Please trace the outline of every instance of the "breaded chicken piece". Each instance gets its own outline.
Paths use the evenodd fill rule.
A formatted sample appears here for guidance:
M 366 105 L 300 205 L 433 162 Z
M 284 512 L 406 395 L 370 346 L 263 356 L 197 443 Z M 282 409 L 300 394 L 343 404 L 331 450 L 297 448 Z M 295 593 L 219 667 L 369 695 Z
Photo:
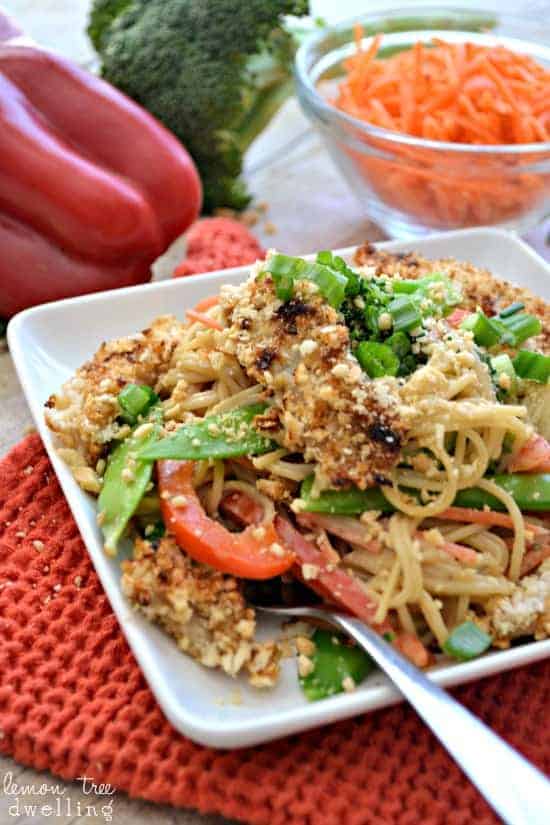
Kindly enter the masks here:
M 122 562 L 122 589 L 126 596 L 147 619 L 158 624 L 175 639 L 179 648 L 207 667 L 219 667 L 232 677 L 245 670 L 253 687 L 272 687 L 278 676 L 280 652 L 275 642 L 254 642 L 255 618 L 254 610 L 247 606 L 234 578 L 191 560 L 169 535 L 162 539 L 156 548 L 149 542 L 139 539 L 135 542 L 133 559 Z
M 536 572 L 521 579 L 515 587 L 512 595 L 492 600 L 488 603 L 487 608 L 489 619 L 489 632 L 499 641 L 507 641 L 526 635 L 534 635 L 536 639 L 547 638 L 550 634 L 550 559 L 546 559 L 540 566 Z
M 128 383 L 144 384 L 154 388 L 160 375 L 168 368 L 173 351 L 185 327 L 172 316 L 161 316 L 154 321 L 149 328 L 134 336 L 118 339 L 102 344 L 92 359 L 83 365 L 63 386 L 60 392 L 51 396 L 46 403 L 45 417 L 49 427 L 57 434 L 62 445 L 77 453 L 71 457 L 65 456 L 74 467 L 80 455 L 85 463 L 93 466 L 104 451 L 107 444 L 115 438 L 123 436 L 128 427 L 115 420 L 120 412 L 117 397 L 121 389 Z
M 340 316 L 322 297 L 313 283 L 304 280 L 296 283 L 294 298 L 284 303 L 276 298 L 274 284 L 268 273 L 257 279 L 252 278 L 241 286 L 222 288 L 221 305 L 229 325 L 224 346 L 227 351 L 235 354 L 250 378 L 265 387 L 272 405 L 267 413 L 255 418 L 255 425 L 291 451 L 304 454 L 305 461 L 317 462 L 317 479 L 319 486 L 343 487 L 352 483 L 363 489 L 385 479 L 398 458 L 405 427 L 397 415 L 398 399 L 395 379 L 370 380 L 351 353 L 349 333 Z
M 516 286 L 496 278 L 488 271 L 451 258 L 431 260 L 427 259 L 416 253 L 391 253 L 376 249 L 368 243 L 356 250 L 354 261 L 356 265 L 363 267 L 372 267 L 372 276 L 395 275 L 408 279 L 416 279 L 434 272 L 439 272 L 446 275 L 452 280 L 461 284 L 464 298 L 462 307 L 475 311 L 479 305 L 487 315 L 493 315 L 517 300 L 525 303 L 525 311 L 534 314 L 542 321 L 543 329 L 540 335 L 529 342 L 535 348 L 545 352 L 550 352 L 550 305 L 526 288 Z

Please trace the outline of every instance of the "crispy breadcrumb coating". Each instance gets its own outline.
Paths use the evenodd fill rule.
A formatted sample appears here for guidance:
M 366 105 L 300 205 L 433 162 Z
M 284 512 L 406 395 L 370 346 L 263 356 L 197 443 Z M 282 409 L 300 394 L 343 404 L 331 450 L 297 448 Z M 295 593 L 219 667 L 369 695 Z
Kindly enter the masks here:
M 254 641 L 256 623 L 254 610 L 246 605 L 235 578 L 221 573 L 208 566 L 191 560 L 170 535 L 161 540 L 156 549 L 152 543 L 139 539 L 135 542 L 133 558 L 122 563 L 122 590 L 133 605 L 151 621 L 160 625 L 175 639 L 179 648 L 207 667 L 219 667 L 232 677 L 245 670 L 251 684 L 256 687 L 270 687 L 277 681 L 280 653 L 276 643 Z
M 394 379 L 370 380 L 351 353 L 349 333 L 338 312 L 325 302 L 313 283 L 301 281 L 296 284 L 294 297 L 285 303 L 277 299 L 271 275 L 265 274 L 260 279 L 252 278 L 239 287 L 222 289 L 221 305 L 229 325 L 225 346 L 226 350 L 235 354 L 250 378 L 265 387 L 272 406 L 266 414 L 255 419 L 256 426 L 293 452 L 303 453 L 305 461 L 316 461 L 319 486 L 344 486 L 353 483 L 363 489 L 383 480 L 397 460 L 405 426 L 397 415 L 398 397 Z
M 489 632 L 499 641 L 508 642 L 515 638 L 528 635 L 534 635 L 536 639 L 547 638 L 550 634 L 550 559 L 546 559 L 540 566 L 536 572 L 525 577 L 518 582 L 511 595 L 491 600 L 487 605 L 487 610 L 489 621 Z
M 128 430 L 128 426 L 116 421 L 120 411 L 117 399 L 120 390 L 130 382 L 155 387 L 159 377 L 167 368 L 184 326 L 172 316 L 161 316 L 154 320 L 150 327 L 133 336 L 113 340 L 102 344 L 94 356 L 80 368 L 63 386 L 60 392 L 51 396 L 46 403 L 45 417 L 49 427 L 56 433 L 61 444 L 81 455 L 85 464 L 94 465 L 104 452 L 108 444 L 115 438 L 122 438 Z

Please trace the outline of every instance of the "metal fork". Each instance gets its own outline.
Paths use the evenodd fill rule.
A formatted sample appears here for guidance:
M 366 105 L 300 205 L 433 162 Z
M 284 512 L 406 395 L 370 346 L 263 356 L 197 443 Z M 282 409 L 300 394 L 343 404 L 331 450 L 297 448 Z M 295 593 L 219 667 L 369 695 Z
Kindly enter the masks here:
M 320 607 L 311 606 L 291 607 L 270 607 L 255 605 L 260 610 L 283 617 L 296 617 L 324 622 L 338 628 L 356 641 L 389 677 L 452 756 L 464 772 L 502 819 L 510 825 L 547 825 L 550 821 L 550 782 L 531 764 L 452 697 L 401 655 L 377 633 L 358 619 Z

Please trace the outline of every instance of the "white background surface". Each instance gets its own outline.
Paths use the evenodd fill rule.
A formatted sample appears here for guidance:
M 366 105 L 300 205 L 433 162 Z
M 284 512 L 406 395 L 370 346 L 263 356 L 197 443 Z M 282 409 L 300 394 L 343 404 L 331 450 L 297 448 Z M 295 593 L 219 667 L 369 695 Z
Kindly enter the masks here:
M 251 177 L 250 184 L 260 198 L 268 200 L 270 205 L 269 217 L 279 229 L 273 238 L 264 237 L 264 241 L 295 252 L 308 251 L 320 246 L 342 246 L 362 240 L 367 233 L 372 237 L 372 228 L 365 223 L 352 196 L 334 171 L 319 144 L 314 140 L 299 147 L 291 158 L 286 158 L 284 172 L 276 165 Z M 94 57 L 84 32 L 89 0 L 0 0 L 0 6 L 13 16 L 36 41 L 59 51 L 85 65 Z M 115 798 L 113 822 L 117 825 L 219 825 L 227 820 L 138 802 L 118 793 Z M 31 421 L 7 355 L 0 355 L 0 456 L 19 439 Z M 403 0 L 392 3 L 368 0 L 312 0 L 313 11 L 331 21 L 378 9 L 437 4 Z M 274 148 L 283 136 L 305 127 L 300 115 L 291 104 L 259 142 L 263 145 L 253 147 L 251 161 L 255 162 Z M 550 21 L 550 0 L 508 0 L 477 2 L 455 0 L 451 5 L 475 8 L 495 8 L 512 13 L 534 15 L 543 20 Z M 39 774 L 0 757 L 0 780 L 10 770 L 19 783 L 49 781 L 47 775 Z M 8 814 L 10 800 L 3 795 L 0 785 L 0 825 L 23 824 L 23 818 L 17 819 Z M 26 820 L 26 825 L 45 822 L 67 825 L 77 821 L 72 818 L 34 818 Z M 67 792 L 75 802 L 95 801 L 85 797 L 77 785 L 67 785 Z M 78 825 L 94 825 L 106 821 L 102 816 L 78 819 Z M 319 192 L 323 194 L 321 209 L 304 211 L 303 203 L 316 203 Z M 540 230 L 536 237 L 541 249 L 543 234 Z

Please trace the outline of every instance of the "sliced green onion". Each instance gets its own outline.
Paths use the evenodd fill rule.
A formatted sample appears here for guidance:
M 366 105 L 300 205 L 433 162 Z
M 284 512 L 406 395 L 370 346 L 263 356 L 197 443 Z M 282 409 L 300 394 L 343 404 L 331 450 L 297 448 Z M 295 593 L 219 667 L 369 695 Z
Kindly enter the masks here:
M 345 297 L 348 280 L 344 274 L 319 263 L 310 263 L 302 259 L 277 253 L 269 258 L 266 265 L 266 271 L 272 275 L 275 283 L 277 297 L 284 302 L 288 300 L 293 296 L 295 280 L 308 280 L 317 284 L 319 290 L 328 303 L 336 309 L 340 307 Z
M 359 294 L 360 290 L 360 284 L 361 280 L 359 275 L 351 269 L 341 257 L 336 255 L 329 251 L 322 251 L 317 254 L 317 263 L 322 264 L 330 269 L 338 271 L 347 278 L 346 293 L 346 297 L 353 297 Z
M 363 315 L 366 328 L 372 335 L 374 337 L 378 336 L 380 332 L 379 319 L 381 312 L 379 306 L 368 304 L 364 310 Z
M 501 323 L 506 330 L 513 336 L 513 345 L 518 346 L 529 338 L 538 335 L 542 329 L 541 321 L 536 317 L 532 315 L 518 312 L 510 316 L 504 317 L 501 316 Z
M 416 280 L 397 279 L 392 282 L 393 292 L 397 294 L 407 294 L 415 296 L 415 298 L 423 297 L 432 301 L 432 315 L 433 311 L 447 313 L 451 308 L 461 302 L 462 296 L 460 289 L 446 276 L 440 273 L 434 273 Z M 438 287 L 437 292 L 433 288 Z
M 491 368 L 495 374 L 498 389 L 507 393 L 511 393 L 515 392 L 517 385 L 517 379 L 515 370 L 510 356 L 506 353 L 502 353 L 490 359 Z
M 509 317 L 524 309 L 525 304 L 521 302 L 515 302 L 510 305 L 499 312 L 498 316 L 501 320 Z
M 359 344 L 355 354 L 363 370 L 368 374 L 370 378 L 378 378 L 387 375 L 395 376 L 399 368 L 399 360 L 397 356 L 390 347 L 385 344 L 369 341 L 364 341 Z
M 467 661 L 477 657 L 486 651 L 491 646 L 492 638 L 471 621 L 466 621 L 454 629 L 443 645 L 443 650 L 449 655 L 461 661 Z
M 392 282 L 393 292 L 396 294 L 402 293 L 407 294 L 411 294 L 416 292 L 423 287 L 420 280 L 396 279 Z
M 121 414 L 125 421 L 130 424 L 135 424 L 139 415 L 143 415 L 156 403 L 159 401 L 159 396 L 147 385 L 127 384 L 121 391 L 118 396 L 118 402 L 121 410 Z
M 462 329 L 472 332 L 476 343 L 480 346 L 489 348 L 500 342 L 502 333 L 500 325 L 489 318 L 479 309 L 477 312 L 465 318 L 461 325 Z
M 316 283 L 322 295 L 333 308 L 339 309 L 345 297 L 348 280 L 345 275 L 318 264 L 310 264 L 309 268 L 303 278 Z
M 393 328 L 395 332 L 403 331 L 408 332 L 421 326 L 422 316 L 412 300 L 404 295 L 402 295 L 393 299 L 388 306 L 388 310 L 393 319 Z
M 550 379 L 550 356 L 528 350 L 521 350 L 514 359 L 513 364 L 515 371 L 520 378 L 536 381 L 545 385 Z
M 542 325 L 539 319 L 532 315 L 519 312 L 520 303 L 514 312 L 489 318 L 480 310 L 464 319 L 460 328 L 473 332 L 475 343 L 489 349 L 499 343 L 517 346 L 532 336 L 538 335 L 541 331 Z
M 393 334 L 385 340 L 385 344 L 391 348 L 395 354 L 400 360 L 411 352 L 411 343 L 410 339 L 405 332 L 401 331 Z

